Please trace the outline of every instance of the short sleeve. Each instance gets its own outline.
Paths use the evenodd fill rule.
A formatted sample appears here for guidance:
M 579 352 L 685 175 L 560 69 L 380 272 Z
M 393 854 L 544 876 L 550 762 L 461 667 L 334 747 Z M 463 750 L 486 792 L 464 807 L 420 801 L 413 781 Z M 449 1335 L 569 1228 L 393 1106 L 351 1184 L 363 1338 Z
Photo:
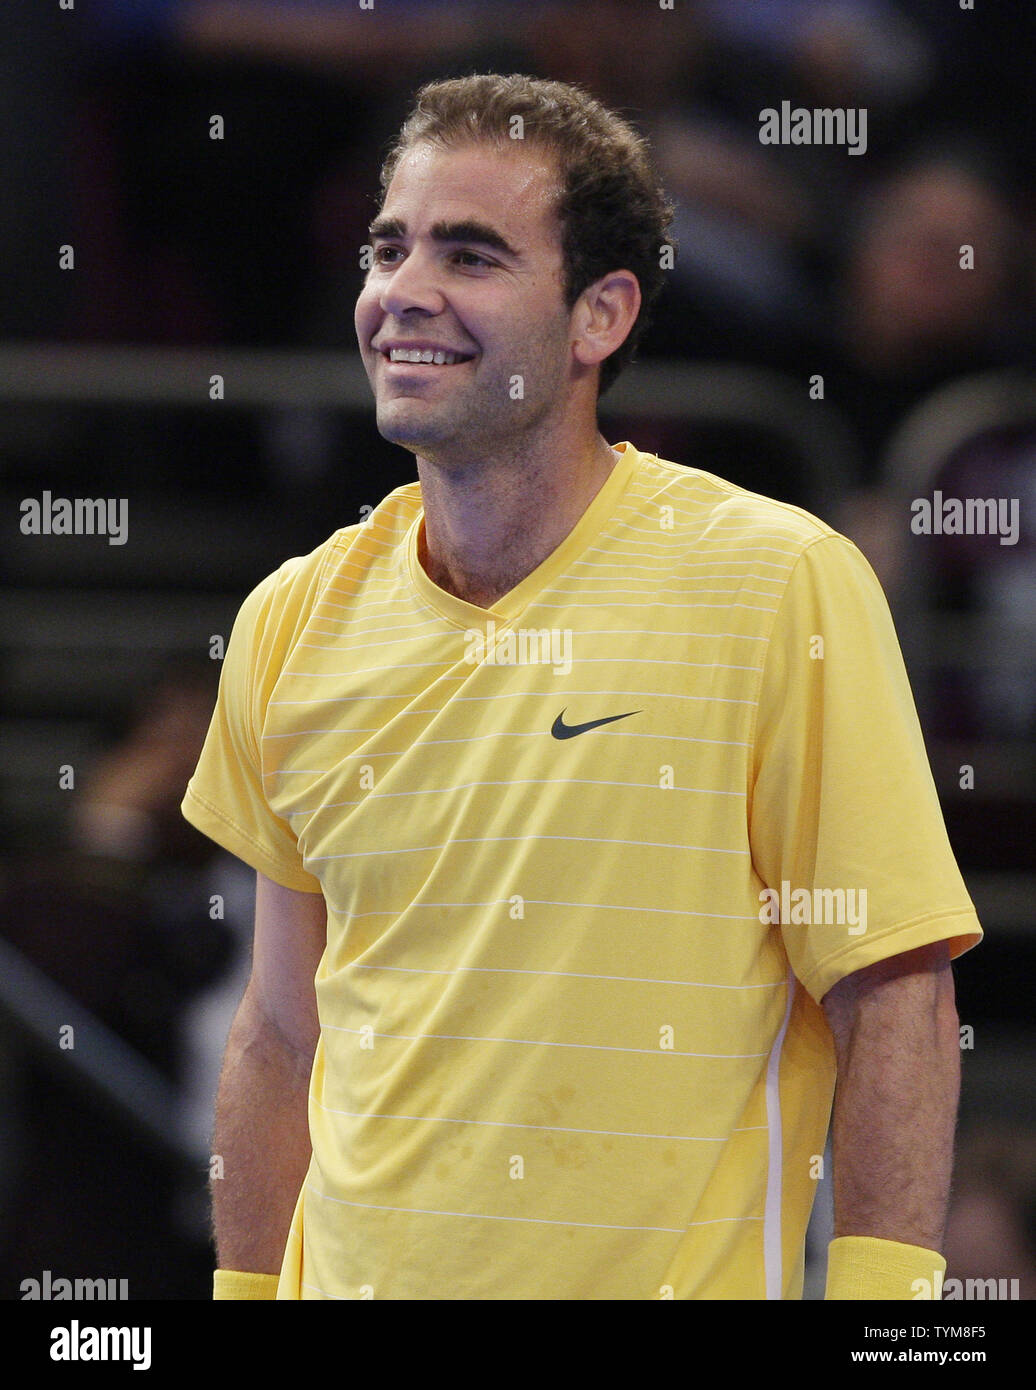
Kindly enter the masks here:
M 891 956 L 946 938 L 954 959 L 979 941 L 983 934 L 950 846 L 897 636 L 883 590 L 864 556 L 848 538 L 832 533 L 812 541 L 799 557 L 782 598 L 767 647 L 753 742 L 749 819 L 753 864 L 769 892 L 770 920 L 778 921 L 792 969 L 816 1002 L 844 975 Z
M 190 823 L 227 850 L 280 885 L 299 891 L 321 892 L 320 882 L 304 869 L 297 839 L 289 825 L 272 811 L 263 792 L 261 734 L 266 702 L 277 675 L 278 643 L 270 637 L 276 626 L 273 612 L 284 568 L 263 580 L 241 605 L 226 649 L 215 709 L 195 772 L 189 782 L 180 810 Z

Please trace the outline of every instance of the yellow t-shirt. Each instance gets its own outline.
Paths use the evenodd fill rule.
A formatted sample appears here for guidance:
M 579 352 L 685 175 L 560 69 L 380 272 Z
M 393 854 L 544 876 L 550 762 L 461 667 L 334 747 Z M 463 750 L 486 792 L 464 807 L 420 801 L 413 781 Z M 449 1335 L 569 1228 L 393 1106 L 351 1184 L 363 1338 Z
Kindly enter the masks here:
M 438 589 L 419 564 L 420 484 L 397 488 L 363 524 L 342 528 L 308 556 L 288 560 L 245 599 L 228 646 L 214 721 L 182 808 L 195 826 L 279 884 L 325 894 L 329 935 L 315 981 L 320 1021 L 309 1108 L 313 1155 L 286 1247 L 279 1298 L 518 1299 L 799 1298 L 805 1234 L 828 1124 L 835 1072 L 832 1040 L 819 1001 L 841 976 L 887 956 L 947 938 L 956 957 L 982 935 L 949 845 L 891 618 L 880 585 L 857 548 L 812 515 L 622 444 L 616 467 L 573 531 L 539 567 L 488 611 Z

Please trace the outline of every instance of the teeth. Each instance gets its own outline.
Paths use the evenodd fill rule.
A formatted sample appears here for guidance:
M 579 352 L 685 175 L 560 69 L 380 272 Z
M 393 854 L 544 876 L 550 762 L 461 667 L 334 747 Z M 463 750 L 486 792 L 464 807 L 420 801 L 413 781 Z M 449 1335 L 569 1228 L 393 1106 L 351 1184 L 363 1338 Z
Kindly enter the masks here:
M 388 354 L 391 361 L 401 361 L 416 362 L 443 365 L 452 365 L 461 360 L 460 355 L 445 350 L 421 349 L 408 349 L 392 348 Z

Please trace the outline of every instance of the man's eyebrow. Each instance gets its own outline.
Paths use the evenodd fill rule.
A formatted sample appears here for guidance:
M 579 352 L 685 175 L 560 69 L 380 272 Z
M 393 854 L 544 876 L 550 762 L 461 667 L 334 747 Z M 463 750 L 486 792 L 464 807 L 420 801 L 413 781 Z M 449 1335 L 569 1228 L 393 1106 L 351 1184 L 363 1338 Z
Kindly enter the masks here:
M 368 228 L 368 235 L 373 239 L 381 238 L 392 239 L 401 239 L 405 237 L 405 224 L 397 218 L 380 216 L 372 221 Z
M 436 222 L 431 229 L 431 235 L 434 240 L 444 242 L 471 242 L 486 246 L 512 258 L 519 259 L 519 254 L 497 230 L 488 224 L 470 219 L 452 222 Z
M 464 220 L 451 222 L 439 221 L 431 227 L 431 237 L 438 242 L 468 242 L 486 246 L 514 259 L 520 259 L 520 253 L 512 247 L 504 237 L 490 225 L 474 220 Z M 368 234 L 372 239 L 406 239 L 406 224 L 401 219 L 393 217 L 378 217 L 369 225 Z

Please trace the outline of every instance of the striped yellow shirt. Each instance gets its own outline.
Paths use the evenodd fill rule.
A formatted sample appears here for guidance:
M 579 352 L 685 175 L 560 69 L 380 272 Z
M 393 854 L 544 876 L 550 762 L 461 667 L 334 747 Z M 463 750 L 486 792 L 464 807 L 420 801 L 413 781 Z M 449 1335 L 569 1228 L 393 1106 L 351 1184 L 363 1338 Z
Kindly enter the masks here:
M 833 1046 L 819 1000 L 841 976 L 889 955 L 947 938 L 957 956 L 982 934 L 949 845 L 891 618 L 879 584 L 855 545 L 806 512 L 621 444 L 615 468 L 572 532 L 538 568 L 487 611 L 438 589 L 417 560 L 422 508 L 419 483 L 394 490 L 363 524 L 340 529 L 310 555 L 289 560 L 249 595 L 233 628 L 210 732 L 182 806 L 190 822 L 277 883 L 325 895 L 329 936 L 315 982 L 321 1027 L 308 1110 L 314 1152 L 285 1251 L 279 1298 L 522 1299 L 796 1298 L 801 1295 L 804 1233 L 818 1182 L 834 1085 Z

